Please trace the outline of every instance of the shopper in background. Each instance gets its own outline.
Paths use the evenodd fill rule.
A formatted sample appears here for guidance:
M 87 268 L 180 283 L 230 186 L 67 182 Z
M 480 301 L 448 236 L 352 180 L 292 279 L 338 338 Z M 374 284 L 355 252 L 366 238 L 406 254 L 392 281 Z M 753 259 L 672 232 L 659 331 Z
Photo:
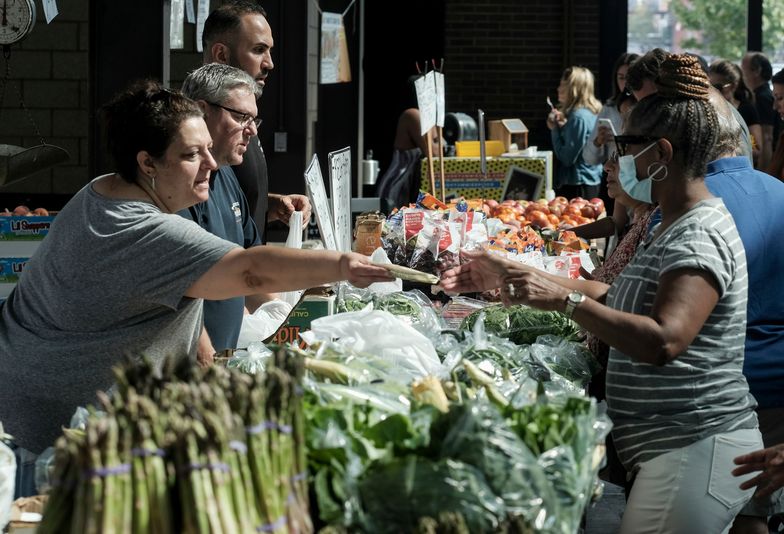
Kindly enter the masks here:
M 709 74 L 710 82 L 739 113 L 748 127 L 752 142 L 752 153 L 755 163 L 759 160 L 761 146 L 763 137 L 762 128 L 757 110 L 754 104 L 754 98 L 751 92 L 744 83 L 741 69 L 736 64 L 724 59 L 714 60 L 709 67 Z
M 391 281 L 385 269 L 371 265 L 365 256 L 349 253 L 298 250 L 261 246 L 245 249 L 209 233 L 175 213 L 208 199 L 210 174 L 218 167 L 209 150 L 212 141 L 198 105 L 179 93 L 164 89 L 154 82 L 146 82 L 118 95 L 105 109 L 108 144 L 118 171 L 95 179 L 77 193 L 58 214 L 48 234 L 6 300 L 0 304 L 0 420 L 15 440 L 17 456 L 29 460 L 55 441 L 77 407 L 95 404 L 95 391 L 109 389 L 113 382 L 112 367 L 126 358 L 149 357 L 158 368 L 169 358 L 195 358 L 202 322 L 202 299 L 217 300 L 263 292 L 301 289 L 345 279 L 360 287 L 376 281 Z M 19 495 L 30 495 L 33 487 L 19 487 Z
M 551 139 L 555 156 L 559 162 L 555 185 L 557 194 L 567 198 L 582 197 L 590 199 L 598 196 L 602 170 L 600 165 L 586 163 L 583 157 L 583 150 L 596 124 L 597 115 L 601 109 L 601 105 L 594 95 L 594 77 L 590 70 L 582 67 L 569 67 L 563 73 L 557 90 L 559 106 L 547 115 L 547 126 L 551 131 Z
M 742 483 L 740 487 L 744 489 L 753 487 L 757 488 L 755 496 L 760 497 L 765 497 L 784 487 L 784 442 L 774 446 L 735 458 L 734 463 L 741 466 L 733 470 L 733 476 L 739 476 L 751 473 L 760 473 L 753 478 Z
M 666 58 L 668 54 L 666 51 L 660 48 L 654 48 L 638 58 L 631 64 L 627 70 L 626 80 L 627 88 L 633 95 L 637 101 L 639 101 L 657 91 L 656 82 L 661 64 Z
M 710 84 L 695 58 L 684 55 L 669 55 L 661 65 L 655 94 L 641 100 L 630 112 L 623 137 L 617 140 L 621 184 L 633 199 L 659 202 L 663 219 L 611 286 L 594 281 L 561 280 L 524 266 L 483 253 L 468 254 L 474 261 L 442 273 L 441 285 L 450 292 L 500 287 L 504 302 L 564 312 L 612 347 L 607 372 L 607 398 L 616 447 L 627 470 L 635 477 L 622 522 L 621 533 L 676 532 L 724 532 L 753 493 L 739 488 L 731 478 L 732 458 L 757 450 L 762 442 L 754 409 L 756 405 L 742 373 L 746 322 L 747 282 L 745 256 L 735 225 L 721 200 L 710 195 L 703 178 L 708 162 L 713 158 L 719 125 L 716 112 L 708 100 Z
M 723 200 L 736 225 L 747 257 L 749 294 L 746 330 L 744 372 L 751 392 L 758 403 L 757 414 L 764 444 L 767 448 L 784 441 L 784 394 L 784 325 L 781 320 L 781 303 L 784 299 L 784 285 L 771 283 L 784 268 L 784 249 L 776 243 L 774 238 L 784 224 L 784 183 L 764 173 L 753 169 L 747 158 L 736 156 L 740 130 L 729 111 L 730 103 L 718 96 L 710 100 L 718 112 L 720 128 L 716 146 L 717 156 L 708 164 L 705 183 L 711 193 Z M 783 492 L 778 492 L 769 498 L 754 498 L 740 512 L 731 531 L 732 534 L 767 533 L 767 517 L 784 511 Z
M 764 169 L 770 164 L 774 147 L 774 127 L 776 120 L 776 116 L 773 106 L 773 97 L 770 86 L 770 81 L 773 73 L 770 61 L 763 53 L 750 51 L 742 58 L 741 67 L 745 84 L 753 92 L 755 105 L 762 129 L 762 138 L 760 142 L 760 153 L 757 164 L 757 168 Z
M 782 132 L 770 163 L 764 171 L 780 180 L 784 180 L 784 132 Z M 776 73 L 772 78 L 773 109 L 778 114 L 780 119 L 784 119 L 784 69 Z
M 623 131 L 623 116 L 633 105 L 636 101 L 630 92 L 626 90 L 626 74 L 631 63 L 639 57 L 636 53 L 623 53 L 615 62 L 613 66 L 613 86 L 612 96 L 602 107 L 597 118 L 596 124 L 583 150 L 583 159 L 588 164 L 604 164 L 609 158 L 611 153 L 614 149 L 613 140 L 614 132 L 619 133 Z M 612 196 L 607 193 L 608 186 L 603 174 L 599 196 L 604 201 L 607 213 L 613 213 L 614 201 Z M 607 124 L 608 119 L 613 126 Z
M 205 22 L 202 38 L 204 63 L 223 63 L 243 70 L 255 79 L 262 91 L 265 85 L 267 77 L 274 67 L 271 53 L 274 43 L 272 32 L 266 12 L 255 0 L 229 0 L 210 13 Z M 241 187 L 248 200 L 250 211 L 262 236 L 262 240 L 266 242 L 266 224 L 277 220 L 287 224 L 293 211 L 303 211 L 303 221 L 309 220 L 311 211 L 310 203 L 306 196 L 298 194 L 282 195 L 269 192 L 267 164 L 259 137 L 255 136 L 251 141 L 242 163 L 233 167 Z

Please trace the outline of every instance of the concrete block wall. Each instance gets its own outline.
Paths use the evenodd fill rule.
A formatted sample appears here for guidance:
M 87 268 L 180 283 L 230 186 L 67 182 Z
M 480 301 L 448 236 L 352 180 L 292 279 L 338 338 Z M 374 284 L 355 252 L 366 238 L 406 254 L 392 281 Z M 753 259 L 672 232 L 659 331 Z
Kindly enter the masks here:
M 0 113 L 0 142 L 28 148 L 40 144 L 41 136 L 49 144 L 60 146 L 70 153 L 70 161 L 51 169 L 42 171 L 19 183 L 5 188 L 4 192 L 71 194 L 88 182 L 88 142 L 89 63 L 88 54 L 89 30 L 89 2 L 85 0 L 58 2 L 59 14 L 50 25 L 46 23 L 40 2 L 37 2 L 37 20 L 32 32 L 25 40 L 11 47 L 9 60 L 10 78 L 6 85 Z M 0 77 L 6 73 L 6 63 L 4 57 L 0 61 Z M 20 105 L 20 95 L 30 113 L 25 112 Z M 0 210 L 5 207 L 0 201 Z

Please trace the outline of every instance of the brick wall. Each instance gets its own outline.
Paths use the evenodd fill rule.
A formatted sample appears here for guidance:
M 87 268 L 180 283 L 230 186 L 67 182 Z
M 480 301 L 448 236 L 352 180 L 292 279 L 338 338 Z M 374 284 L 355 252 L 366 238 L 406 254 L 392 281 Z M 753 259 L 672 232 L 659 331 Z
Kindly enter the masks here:
M 73 193 L 87 182 L 88 148 L 88 39 L 88 1 L 83 1 L 58 2 L 60 14 L 47 26 L 39 1 L 36 25 L 28 38 L 11 48 L 10 63 L 10 79 L 5 89 L 5 96 L 0 113 L 0 143 L 28 148 L 41 143 L 31 122 L 19 102 L 19 91 L 46 143 L 62 147 L 70 153 L 70 159 L 67 163 L 36 174 L 24 181 L 7 187 L 3 192 L 50 193 Z M 4 59 L 0 59 L 3 75 L 6 67 Z
M 468 0 L 450 0 L 446 3 L 445 48 L 447 60 L 445 65 L 447 106 L 450 111 L 462 111 L 474 116 L 477 108 L 483 109 L 487 119 L 520 117 L 529 129 L 529 143 L 543 148 L 551 146 L 544 121 L 549 110 L 544 100 L 548 94 L 555 103 L 556 89 L 563 69 L 572 64 L 588 67 L 598 77 L 599 45 L 599 2 L 536 0 L 521 2 L 517 0 L 488 0 L 482 3 Z

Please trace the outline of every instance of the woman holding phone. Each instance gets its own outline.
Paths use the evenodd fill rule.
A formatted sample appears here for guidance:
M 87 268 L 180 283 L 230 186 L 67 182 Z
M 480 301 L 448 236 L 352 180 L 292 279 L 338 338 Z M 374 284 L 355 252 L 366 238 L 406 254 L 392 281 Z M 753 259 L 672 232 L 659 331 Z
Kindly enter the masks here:
M 551 137 L 554 153 L 559 162 L 555 184 L 558 195 L 570 198 L 578 197 L 591 198 L 598 196 L 602 170 L 600 165 L 587 163 L 583 158 L 583 149 L 596 124 L 597 113 L 601 110 L 601 105 L 594 95 L 594 77 L 590 70 L 577 66 L 567 68 L 563 73 L 558 89 L 558 106 L 548 114 L 547 125 L 551 132 Z

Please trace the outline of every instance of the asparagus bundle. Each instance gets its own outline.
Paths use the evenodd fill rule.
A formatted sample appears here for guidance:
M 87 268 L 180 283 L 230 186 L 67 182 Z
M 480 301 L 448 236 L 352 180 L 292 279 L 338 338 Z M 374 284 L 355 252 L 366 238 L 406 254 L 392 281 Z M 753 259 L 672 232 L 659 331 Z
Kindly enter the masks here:
M 264 374 L 251 376 L 217 367 L 202 371 L 184 362 L 169 366 L 158 375 L 147 360 L 115 369 L 117 392 L 110 397 L 102 393 L 98 398 L 106 416 L 98 416 L 92 411 L 84 432 L 69 429 L 58 439 L 50 498 L 39 531 L 45 534 L 51 532 L 215 533 L 256 532 L 312 532 L 309 516 L 301 389 L 303 360 L 279 350 Z

